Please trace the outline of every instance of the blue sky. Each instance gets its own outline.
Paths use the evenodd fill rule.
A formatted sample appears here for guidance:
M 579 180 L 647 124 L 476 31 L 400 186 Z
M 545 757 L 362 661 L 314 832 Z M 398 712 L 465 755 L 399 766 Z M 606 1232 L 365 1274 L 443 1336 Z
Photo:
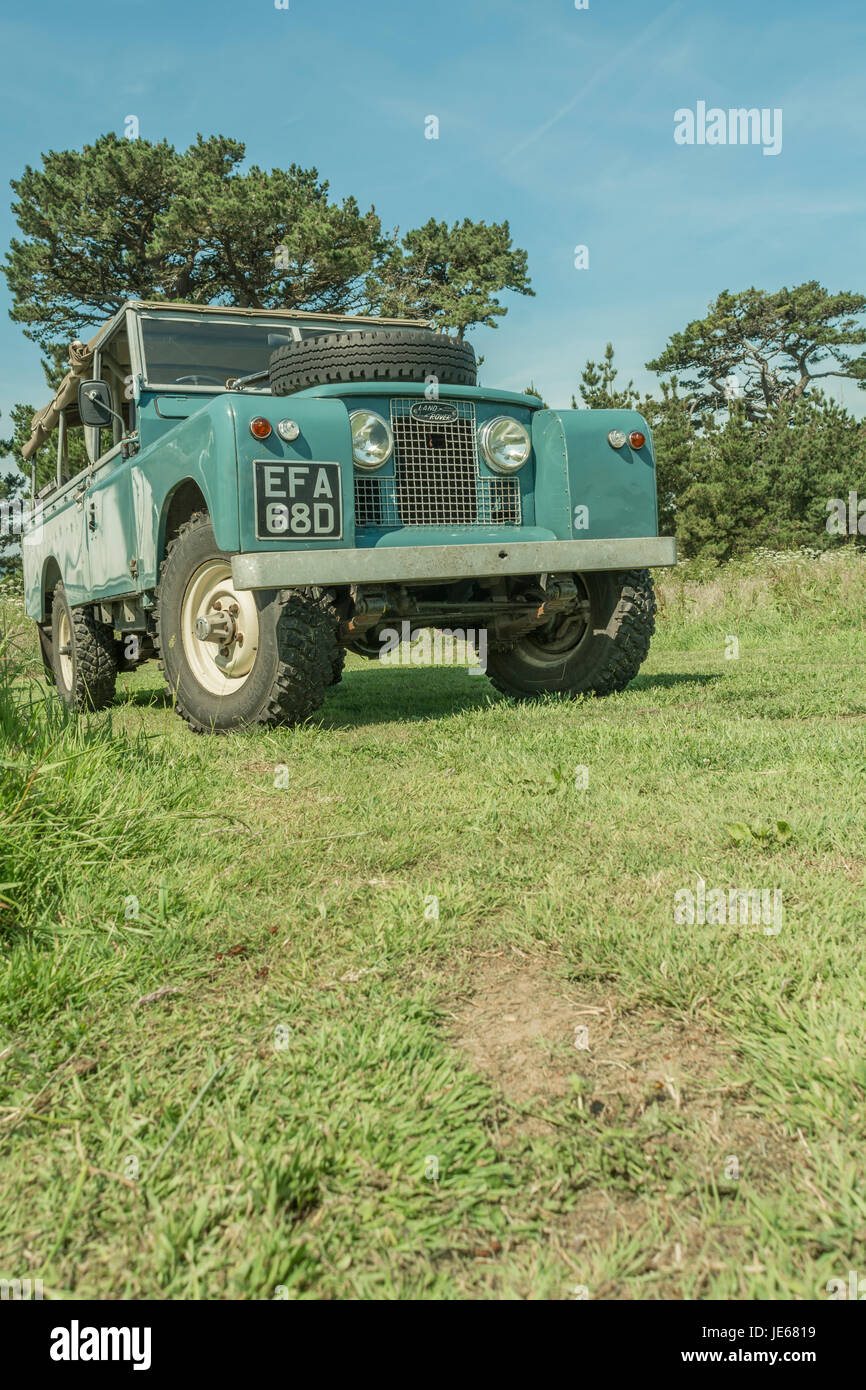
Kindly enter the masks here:
M 473 332 L 485 382 L 519 390 L 532 378 L 551 404 L 567 405 L 583 364 L 613 340 L 622 374 L 649 388 L 656 379 L 642 366 L 722 289 L 775 288 L 815 278 L 831 289 L 864 290 L 864 12 L 862 0 L 661 0 L 590 0 L 586 11 L 565 0 L 294 0 L 277 11 L 273 0 L 91 1 L 86 8 L 47 1 L 7 11 L 0 24 L 4 65 L 0 150 L 4 185 L 45 150 L 78 147 L 137 114 L 142 137 L 186 147 L 200 131 L 244 139 L 249 160 L 264 166 L 315 165 L 338 197 L 354 193 L 363 207 L 374 204 L 385 225 L 410 229 L 428 218 L 510 220 L 515 244 L 526 248 L 536 298 L 505 296 L 510 310 L 498 329 Z M 672 139 L 676 109 L 717 106 L 783 109 L 782 153 L 766 157 L 759 146 L 680 146 Z M 0 322 L 0 434 L 11 402 L 45 398 L 37 350 L 10 320 L 4 281 Z M 0 202 L 0 241 L 5 247 L 15 229 L 6 195 Z M 846 382 L 844 401 L 862 414 L 866 395 Z M 424 139 L 425 116 L 439 116 L 439 140 Z M 589 270 L 574 269 L 574 247 L 589 247 Z

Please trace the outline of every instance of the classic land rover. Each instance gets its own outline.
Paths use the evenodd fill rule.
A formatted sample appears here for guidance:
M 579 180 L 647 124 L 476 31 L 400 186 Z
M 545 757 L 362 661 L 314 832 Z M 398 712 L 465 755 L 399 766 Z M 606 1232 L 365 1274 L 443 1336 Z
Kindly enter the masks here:
M 341 675 L 346 650 L 376 658 L 383 629 L 410 619 L 418 628 L 483 630 L 488 638 L 488 673 L 498 690 L 517 698 L 620 690 L 634 677 L 647 654 L 656 610 L 648 567 L 675 563 L 674 541 L 657 535 L 656 474 L 649 428 L 635 411 L 547 410 L 535 396 L 478 386 L 472 346 L 418 321 L 129 301 L 89 342 L 70 345 L 70 370 L 50 404 L 36 415 L 23 457 L 33 463 L 56 431 L 56 472 L 46 484 L 32 471 L 34 510 L 22 546 L 28 615 L 37 621 L 44 663 L 62 698 L 75 708 L 104 708 L 114 697 L 117 672 L 157 655 L 180 714 L 194 730 L 217 732 L 307 719 Z

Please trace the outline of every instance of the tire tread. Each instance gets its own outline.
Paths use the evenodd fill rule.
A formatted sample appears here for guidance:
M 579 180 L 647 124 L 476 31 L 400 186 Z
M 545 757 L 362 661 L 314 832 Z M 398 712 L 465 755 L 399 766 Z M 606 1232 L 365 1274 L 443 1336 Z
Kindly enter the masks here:
M 54 591 L 54 603 L 61 595 L 61 601 L 67 604 L 69 610 L 73 653 L 73 681 L 70 706 L 78 711 L 97 711 L 105 708 L 113 702 L 116 690 L 117 668 L 115 641 L 112 627 L 98 620 L 91 606 L 73 607 L 67 603 L 63 581 L 58 581 Z
M 582 693 L 604 696 L 621 691 L 635 678 L 647 656 L 654 631 L 657 606 L 651 573 L 646 569 L 635 569 L 618 573 L 616 577 L 620 587 L 620 594 L 612 619 L 611 645 L 604 664 L 595 673 L 591 684 Z M 507 661 L 509 650 L 490 652 L 493 657 L 499 656 L 501 660 L 495 663 L 500 669 L 488 670 L 488 677 L 499 692 L 510 698 L 526 699 L 537 698 L 541 691 L 529 693 L 510 681 L 507 674 Z
M 476 385 L 477 370 L 474 348 L 468 342 L 429 330 L 419 329 L 327 334 L 282 346 L 271 355 L 269 369 L 271 388 L 275 395 L 286 395 L 302 389 L 327 384 L 361 382 L 418 382 L 433 374 L 442 385 Z

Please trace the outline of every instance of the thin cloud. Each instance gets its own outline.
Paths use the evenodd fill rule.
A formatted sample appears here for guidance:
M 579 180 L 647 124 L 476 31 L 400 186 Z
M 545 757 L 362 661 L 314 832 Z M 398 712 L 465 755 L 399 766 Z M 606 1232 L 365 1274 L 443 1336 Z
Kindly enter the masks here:
M 527 135 L 512 148 L 504 158 L 509 159 L 522 152 L 545 134 L 571 111 L 600 84 L 607 80 L 637 49 L 643 46 L 648 38 L 663 28 L 669 17 L 682 10 L 685 0 L 675 0 L 672 4 L 642 30 L 624 47 L 618 48 L 613 58 L 597 70 L 593 75 L 563 107 L 545 122 Z

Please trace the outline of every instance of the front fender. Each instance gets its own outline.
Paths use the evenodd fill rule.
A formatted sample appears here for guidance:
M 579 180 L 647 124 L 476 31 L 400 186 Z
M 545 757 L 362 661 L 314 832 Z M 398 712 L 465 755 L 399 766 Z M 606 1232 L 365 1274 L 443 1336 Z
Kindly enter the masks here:
M 131 491 L 135 514 L 139 572 L 138 589 L 153 588 L 157 582 L 160 560 L 163 552 L 165 524 L 171 498 L 177 488 L 187 482 L 194 483 L 204 498 L 213 524 L 217 544 L 224 550 L 236 551 L 239 545 L 237 493 L 237 450 L 234 414 L 231 401 L 224 395 L 213 401 L 209 401 L 146 446 L 132 461 L 130 469 Z
M 543 410 L 534 413 L 532 435 L 536 464 L 536 525 L 549 529 L 559 539 L 583 538 L 599 539 L 655 536 L 658 532 L 658 520 L 655 457 L 649 428 L 643 417 L 634 410 Z M 617 451 L 608 442 L 608 431 L 617 429 L 627 434 L 638 429 L 646 436 L 646 444 L 638 451 L 626 444 Z

